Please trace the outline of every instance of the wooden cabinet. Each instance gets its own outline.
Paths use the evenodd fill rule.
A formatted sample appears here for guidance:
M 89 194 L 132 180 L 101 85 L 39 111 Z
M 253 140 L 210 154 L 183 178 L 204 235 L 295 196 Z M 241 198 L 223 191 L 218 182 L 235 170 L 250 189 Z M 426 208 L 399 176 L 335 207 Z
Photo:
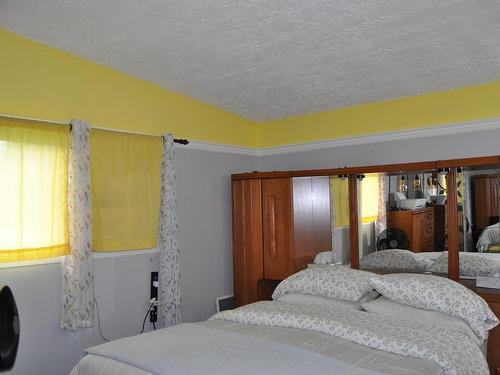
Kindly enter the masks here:
M 290 178 L 262 179 L 262 207 L 263 241 L 264 278 L 270 280 L 282 280 L 293 273 L 293 230 L 292 181 Z
M 491 374 L 497 374 L 500 367 L 500 326 L 496 326 L 489 333 L 487 351 L 487 358 Z M 463 279 L 459 281 L 467 287 L 472 290 L 483 298 L 498 318 L 500 318 L 500 290 L 481 288 L 477 288 L 475 280 L 465 280 Z
M 243 305 L 258 300 L 258 291 L 257 284 L 263 277 L 262 236 L 262 212 L 261 179 L 243 180 L 233 181 L 232 186 L 232 202 L 233 214 L 232 218 L 233 238 L 233 264 L 235 299 L 236 306 Z
M 491 218 L 499 216 L 499 192 L 498 179 L 495 174 L 489 175 L 478 175 L 473 177 L 474 195 L 474 201 L 475 205 L 474 210 L 475 217 L 474 220 L 475 226 L 474 230 L 477 237 L 483 229 L 491 224 Z
M 409 241 L 409 250 L 416 252 L 435 251 L 434 240 L 435 235 L 434 230 L 434 211 L 433 207 L 422 208 L 424 209 L 401 211 L 387 211 L 387 228 L 398 228 L 402 230 L 407 234 Z
M 331 250 L 332 242 L 330 204 L 330 177 L 311 177 L 291 178 L 278 178 L 233 180 L 232 185 L 233 213 L 233 242 L 234 288 L 235 299 L 238 306 L 268 298 L 277 281 L 281 280 L 302 269 L 312 262 L 316 254 L 323 251 Z

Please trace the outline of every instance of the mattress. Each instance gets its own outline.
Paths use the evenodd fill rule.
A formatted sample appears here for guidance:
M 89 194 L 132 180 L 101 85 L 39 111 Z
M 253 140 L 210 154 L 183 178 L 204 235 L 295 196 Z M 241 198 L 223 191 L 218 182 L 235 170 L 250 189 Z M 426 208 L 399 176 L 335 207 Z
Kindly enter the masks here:
M 297 329 L 257 326 L 213 320 L 195 324 L 205 327 L 267 340 L 320 354 L 327 357 L 338 360 L 350 366 L 354 369 L 366 369 L 378 374 L 396 375 L 437 375 L 442 373 L 439 365 L 432 361 L 401 356 L 373 349 L 332 336 L 316 332 Z M 89 354 L 82 359 L 72 371 L 70 375 L 152 375 L 152 373 L 117 360 L 108 358 L 99 355 Z M 197 353 L 192 353 L 194 361 Z

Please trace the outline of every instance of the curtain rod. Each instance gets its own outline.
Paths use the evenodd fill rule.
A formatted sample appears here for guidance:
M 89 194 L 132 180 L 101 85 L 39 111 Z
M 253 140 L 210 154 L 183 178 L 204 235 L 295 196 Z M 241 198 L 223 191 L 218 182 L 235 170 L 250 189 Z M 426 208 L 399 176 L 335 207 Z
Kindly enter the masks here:
M 62 125 L 66 125 L 71 127 L 71 124 L 69 120 L 63 121 L 52 120 L 30 117 L 20 116 L 5 114 L 0 113 L 0 117 L 10 119 L 16 119 L 20 120 L 51 124 Z M 92 129 L 128 134 L 145 136 L 158 137 L 163 137 L 160 136 L 143 133 L 127 131 L 109 128 L 106 128 L 91 126 Z M 186 145 L 190 142 L 186 139 L 180 139 L 174 138 L 174 142 L 179 144 Z

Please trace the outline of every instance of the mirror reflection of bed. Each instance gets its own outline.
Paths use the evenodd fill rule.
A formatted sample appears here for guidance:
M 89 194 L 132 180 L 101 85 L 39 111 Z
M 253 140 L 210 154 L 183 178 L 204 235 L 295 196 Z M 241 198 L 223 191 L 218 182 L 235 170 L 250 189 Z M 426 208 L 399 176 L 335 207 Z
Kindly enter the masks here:
M 469 167 L 463 168 L 457 177 L 458 205 L 459 211 L 463 212 L 463 219 L 459 224 L 459 232 L 463 240 L 463 251 L 459 253 L 460 273 L 461 278 L 475 278 L 488 275 L 495 271 L 500 269 L 500 236 L 499 213 L 499 184 L 500 168 Z
M 446 170 L 423 171 L 359 175 L 358 179 L 360 236 L 360 268 L 376 272 L 421 272 L 447 275 L 448 271 L 448 219 Z M 459 231 L 460 271 L 460 278 L 474 278 L 487 275 L 500 268 L 499 179 L 500 169 L 475 167 L 460 170 L 457 176 L 457 211 Z
M 446 176 L 444 171 L 430 170 L 389 173 L 378 173 L 366 174 L 358 176 L 358 181 L 360 236 L 360 268 L 378 272 L 427 272 L 433 261 L 441 256 L 447 249 L 447 220 L 446 215 L 447 205 Z

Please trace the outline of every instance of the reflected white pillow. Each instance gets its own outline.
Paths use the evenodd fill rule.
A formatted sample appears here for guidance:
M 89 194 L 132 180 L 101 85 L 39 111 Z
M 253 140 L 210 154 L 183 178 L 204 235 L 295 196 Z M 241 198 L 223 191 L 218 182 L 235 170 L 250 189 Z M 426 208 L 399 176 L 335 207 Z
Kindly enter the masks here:
M 461 276 L 472 277 L 483 276 L 487 275 L 498 267 L 499 263 L 487 258 L 484 254 L 478 253 L 471 253 L 459 252 L 459 271 Z M 448 274 L 448 252 L 445 250 L 429 269 L 430 272 L 441 274 Z
M 333 252 L 331 251 L 326 251 L 324 252 L 319 253 L 315 256 L 314 263 L 315 264 L 332 264 L 333 262 Z
M 369 293 L 373 288 L 370 283 L 370 279 L 373 274 L 369 272 L 356 270 L 342 266 L 334 265 L 325 267 L 313 268 L 309 268 L 292 275 L 280 283 L 275 290 L 272 297 L 275 300 L 287 294 L 302 294 L 325 297 L 347 301 L 359 301 Z
M 360 268 L 367 270 L 376 270 L 388 272 L 415 272 L 419 273 L 427 271 L 432 264 L 432 261 L 424 257 L 420 257 L 411 251 L 399 249 L 389 249 L 372 253 L 362 258 L 360 262 Z
M 417 274 L 402 274 L 374 275 L 371 279 L 371 284 L 377 292 L 395 302 L 428 310 L 437 311 L 461 318 L 466 321 L 475 334 L 482 340 L 486 339 L 488 331 L 498 325 L 498 320 L 485 301 L 478 295 L 459 283 L 444 277 L 431 275 Z
M 381 314 L 388 316 L 415 321 L 419 321 L 423 323 L 439 327 L 452 329 L 463 333 L 470 337 L 478 346 L 481 345 L 484 340 L 480 339 L 471 329 L 467 323 L 463 319 L 444 313 L 419 308 L 397 303 L 390 300 L 382 296 L 374 300 L 367 302 L 361 304 L 362 309 L 366 310 L 367 312 Z

